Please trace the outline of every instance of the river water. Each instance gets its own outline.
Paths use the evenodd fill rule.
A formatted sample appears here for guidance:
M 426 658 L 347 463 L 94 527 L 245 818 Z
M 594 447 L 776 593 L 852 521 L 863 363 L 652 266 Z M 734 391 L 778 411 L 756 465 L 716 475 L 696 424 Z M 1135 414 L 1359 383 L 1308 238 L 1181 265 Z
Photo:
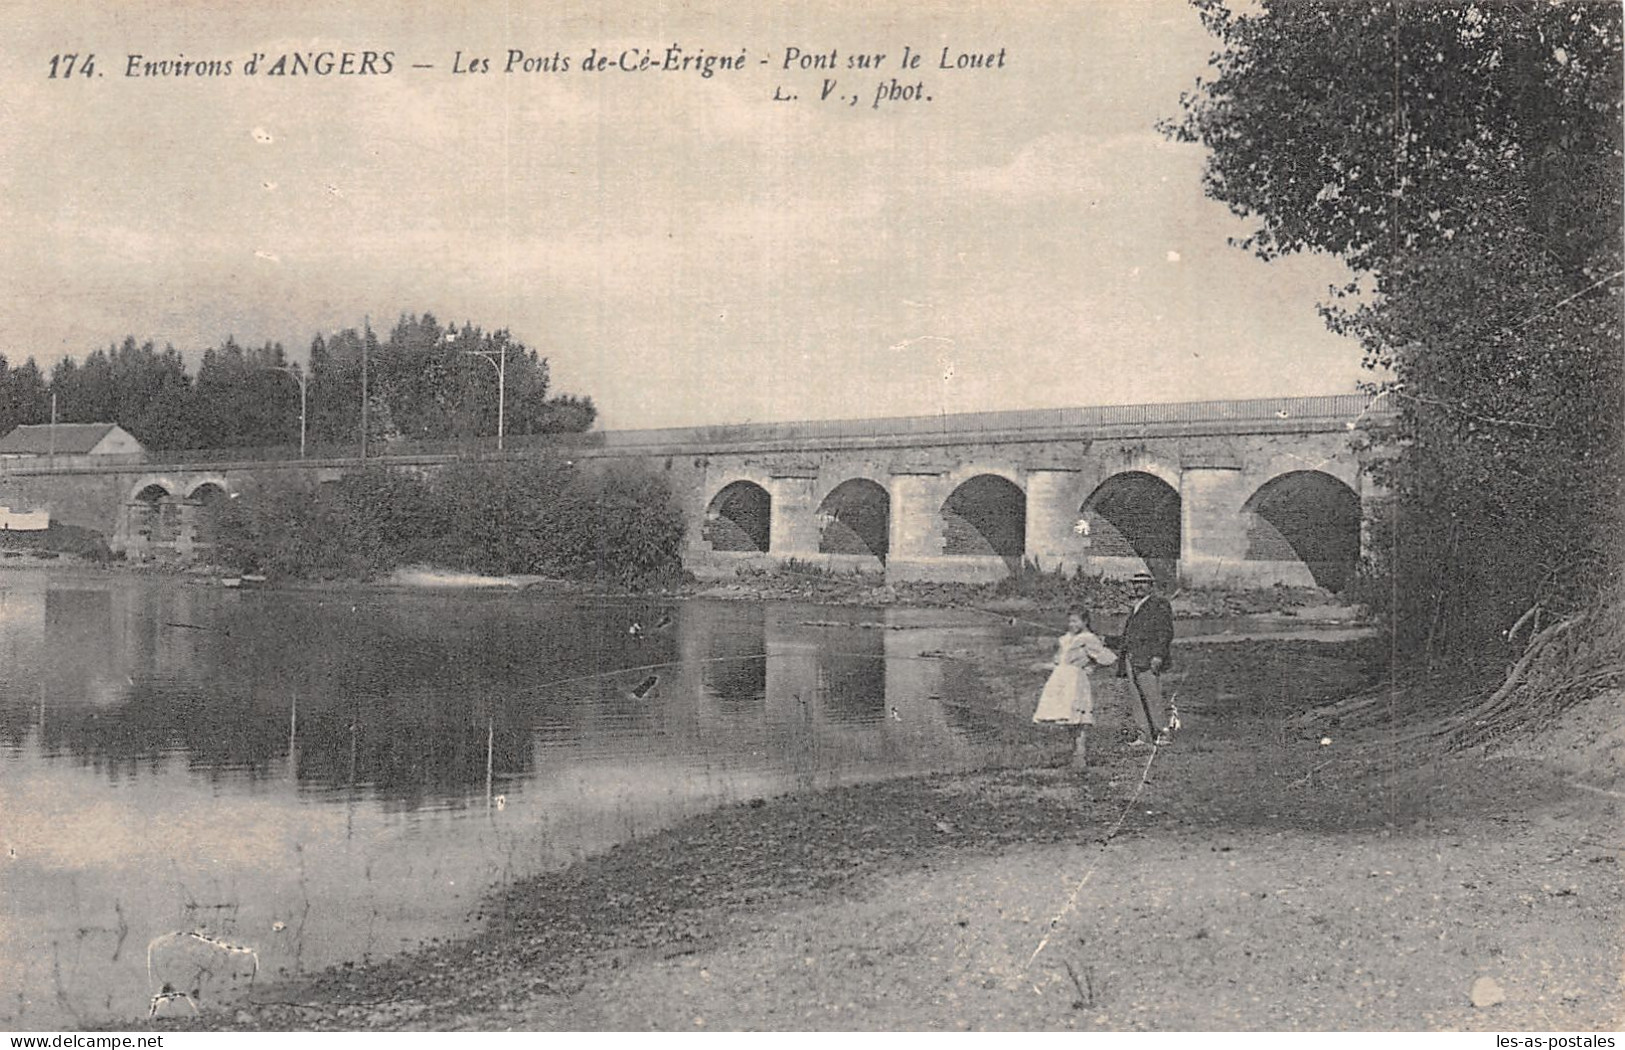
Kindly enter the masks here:
M 935 651 L 987 651 L 1009 629 L 989 616 L 929 609 L 839 609 L 776 603 L 557 601 L 517 592 L 239 591 L 154 578 L 0 571 L 0 1027 L 43 1029 L 141 1018 L 164 987 L 224 1002 L 274 978 L 467 932 L 480 896 L 503 881 L 546 870 L 724 803 L 859 780 L 1034 759 L 1034 733 L 1022 720 L 991 710 L 974 661 L 921 656 Z M 163 1014 L 191 1012 L 179 996 L 160 1001 Z

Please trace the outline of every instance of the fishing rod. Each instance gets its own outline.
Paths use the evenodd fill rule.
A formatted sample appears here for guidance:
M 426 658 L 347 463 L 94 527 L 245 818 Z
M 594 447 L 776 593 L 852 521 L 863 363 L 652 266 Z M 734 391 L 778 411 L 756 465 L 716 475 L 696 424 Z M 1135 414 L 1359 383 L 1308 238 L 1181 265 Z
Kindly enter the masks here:
M 949 653 L 908 655 L 832 650 L 813 645 L 779 647 L 773 651 L 762 651 L 737 655 L 710 657 L 693 660 L 678 659 L 613 669 L 545 681 L 532 686 L 532 690 L 541 690 L 603 678 L 657 670 L 689 664 L 704 664 L 765 659 L 796 653 L 816 652 L 831 655 L 890 661 L 929 661 L 952 660 L 963 662 L 985 662 L 1012 668 L 1020 668 L 1024 665 L 995 660 L 979 661 L 970 656 Z
M 164 626 L 176 628 L 199 631 L 211 631 L 220 633 L 229 636 L 230 632 L 229 628 L 225 628 L 212 626 L 178 622 L 165 622 Z
M 1006 613 L 971 605 L 952 604 L 947 607 L 998 618 L 1007 622 L 1008 625 L 1025 624 L 1049 632 L 1054 632 L 1064 633 L 1064 627 L 1058 628 L 1052 624 L 1027 619 Z

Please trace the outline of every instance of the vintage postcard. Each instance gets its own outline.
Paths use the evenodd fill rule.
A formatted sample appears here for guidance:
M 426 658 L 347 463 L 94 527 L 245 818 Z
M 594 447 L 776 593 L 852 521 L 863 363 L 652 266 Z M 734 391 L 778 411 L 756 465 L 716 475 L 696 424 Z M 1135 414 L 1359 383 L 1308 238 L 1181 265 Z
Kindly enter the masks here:
M 1420 599 L 1420 628 L 1372 589 L 1401 526 L 1381 509 L 1415 488 L 1385 472 L 1429 372 L 1369 348 L 1411 316 L 1336 311 L 1407 294 L 1389 203 L 1427 189 L 1423 174 L 1354 208 L 1369 182 L 1423 164 L 1426 107 L 1500 91 L 1497 71 L 1537 30 L 1465 4 L 1221 4 L 1158 0 L 991 3 L 290 3 L 10 1 L 0 65 L 0 817 L 0 1029 L 44 1033 L 97 1030 L 1509 1030 L 1606 1031 L 1620 1026 L 1617 764 L 1507 777 L 1403 720 L 1432 702 L 1398 690 L 1403 656 L 1436 673 L 1457 607 L 1492 609 L 1507 646 L 1569 616 L 1553 597 Z M 1618 64 L 1618 10 L 1574 3 L 1576 36 L 1528 61 L 1569 87 Z M 1519 338 L 1619 290 L 1605 246 L 1531 293 Z M 1465 252 L 1473 221 L 1425 204 L 1407 251 Z M 1551 436 L 1551 416 L 1502 399 L 1473 426 Z M 1398 42 L 1436 32 L 1468 92 Z M 1300 142 L 1286 133 L 1334 104 L 1360 100 Z M 1235 29 L 1248 16 L 1291 26 L 1279 38 Z M 1393 163 L 1351 161 L 1374 135 Z M 1570 677 L 1613 685 L 1605 660 Z M 1570 120 L 1567 156 L 1591 148 Z M 1504 677 L 1523 649 L 1487 658 Z

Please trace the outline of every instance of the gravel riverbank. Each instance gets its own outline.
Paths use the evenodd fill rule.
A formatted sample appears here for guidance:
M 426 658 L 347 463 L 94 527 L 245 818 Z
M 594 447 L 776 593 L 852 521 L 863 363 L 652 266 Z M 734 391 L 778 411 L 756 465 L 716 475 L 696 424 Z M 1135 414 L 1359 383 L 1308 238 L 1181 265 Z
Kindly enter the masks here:
M 854 1029 L 1347 1030 L 1351 1029 L 1614 1030 L 1625 1024 L 1618 962 L 1625 954 L 1619 750 L 1590 750 L 1577 726 L 1618 717 L 1619 695 L 1601 696 L 1551 732 L 1563 756 L 1535 741 L 1493 752 L 1450 753 L 1396 736 L 1404 712 L 1371 729 L 1334 729 L 1301 717 L 1319 704 L 1375 684 L 1370 642 L 1252 641 L 1187 647 L 1176 686 L 1186 728 L 1170 749 L 1128 748 L 1111 718 L 1098 728 L 1090 769 L 1052 768 L 1065 746 L 1024 723 L 1042 676 L 1013 669 L 1044 654 L 1046 639 L 1031 637 L 986 672 L 988 719 L 1010 719 L 1012 733 L 1031 733 L 1032 766 L 892 781 L 741 803 L 492 893 L 483 906 L 484 932 L 470 938 L 255 991 L 253 999 L 155 1023 L 159 1027 L 263 1029 Z

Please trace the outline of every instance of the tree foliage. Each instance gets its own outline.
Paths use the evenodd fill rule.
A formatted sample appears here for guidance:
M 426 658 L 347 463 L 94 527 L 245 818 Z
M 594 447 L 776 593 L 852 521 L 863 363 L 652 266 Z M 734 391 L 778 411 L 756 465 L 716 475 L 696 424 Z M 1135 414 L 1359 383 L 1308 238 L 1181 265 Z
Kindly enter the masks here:
M 504 330 L 488 332 L 470 324 L 453 330 L 426 314 L 402 317 L 383 342 L 369 326 L 314 337 L 307 363 L 291 364 L 280 343 L 247 348 L 228 337 L 220 346 L 203 349 L 194 378 L 179 351 L 128 337 L 119 345 L 58 361 L 47 380 L 33 360 L 14 368 L 0 355 L 0 436 L 18 425 L 49 422 L 53 394 L 59 422 L 118 422 L 148 448 L 165 450 L 295 446 L 299 442 L 300 378 L 307 380 L 307 438 L 311 443 L 349 445 L 360 440 L 363 359 L 367 368 L 368 442 L 378 449 L 399 441 L 485 438 L 497 433 L 498 375 L 493 365 L 505 357 L 505 433 L 517 435 L 586 431 L 597 417 L 590 398 L 549 395 L 549 363 Z
M 212 448 L 237 448 L 285 445 L 298 442 L 299 395 L 296 385 L 275 371 L 289 365 L 281 344 L 266 344 L 258 348 L 244 348 L 228 337 L 221 347 L 206 349 L 197 373 L 191 414 L 195 432 Z
M 7 433 L 18 425 L 49 422 L 50 396 L 46 378 L 32 358 L 15 367 L 10 366 L 4 355 L 0 355 L 0 434 Z
M 324 441 L 354 440 L 359 435 L 363 349 L 366 357 L 370 442 L 464 439 L 497 434 L 499 375 L 504 385 L 504 432 L 515 435 L 589 430 L 596 416 L 590 398 L 549 397 L 550 376 L 548 362 L 505 330 L 487 331 L 475 325 L 447 326 L 428 313 L 418 316 L 404 314 L 383 342 L 368 328 L 361 332 L 351 329 L 314 339 L 311 349 L 311 412 L 316 434 Z
M 1243 15 L 1218 0 L 1194 0 L 1220 50 L 1168 133 L 1208 147 L 1205 191 L 1256 225 L 1244 244 L 1266 259 L 1305 249 L 1336 254 L 1360 276 L 1322 308 L 1332 328 L 1360 339 L 1367 365 L 1393 375 L 1373 386 L 1397 409 L 1396 455 L 1378 475 L 1394 498 L 1378 528 L 1375 597 L 1389 596 L 1403 639 L 1429 648 L 1481 646 L 1537 602 L 1554 611 L 1581 603 L 1619 562 L 1616 535 L 1621 488 L 1621 7 L 1613 2 L 1420 3 L 1409 0 L 1265 0 Z
M 260 571 L 284 577 L 370 578 L 409 563 L 490 574 L 532 574 L 633 587 L 655 583 L 679 572 L 684 526 L 664 479 L 646 469 L 626 466 L 589 471 L 551 454 L 518 460 L 462 462 L 430 477 L 375 465 L 323 486 L 299 479 L 266 485 L 224 505 L 216 524 L 216 561 L 238 571 Z

